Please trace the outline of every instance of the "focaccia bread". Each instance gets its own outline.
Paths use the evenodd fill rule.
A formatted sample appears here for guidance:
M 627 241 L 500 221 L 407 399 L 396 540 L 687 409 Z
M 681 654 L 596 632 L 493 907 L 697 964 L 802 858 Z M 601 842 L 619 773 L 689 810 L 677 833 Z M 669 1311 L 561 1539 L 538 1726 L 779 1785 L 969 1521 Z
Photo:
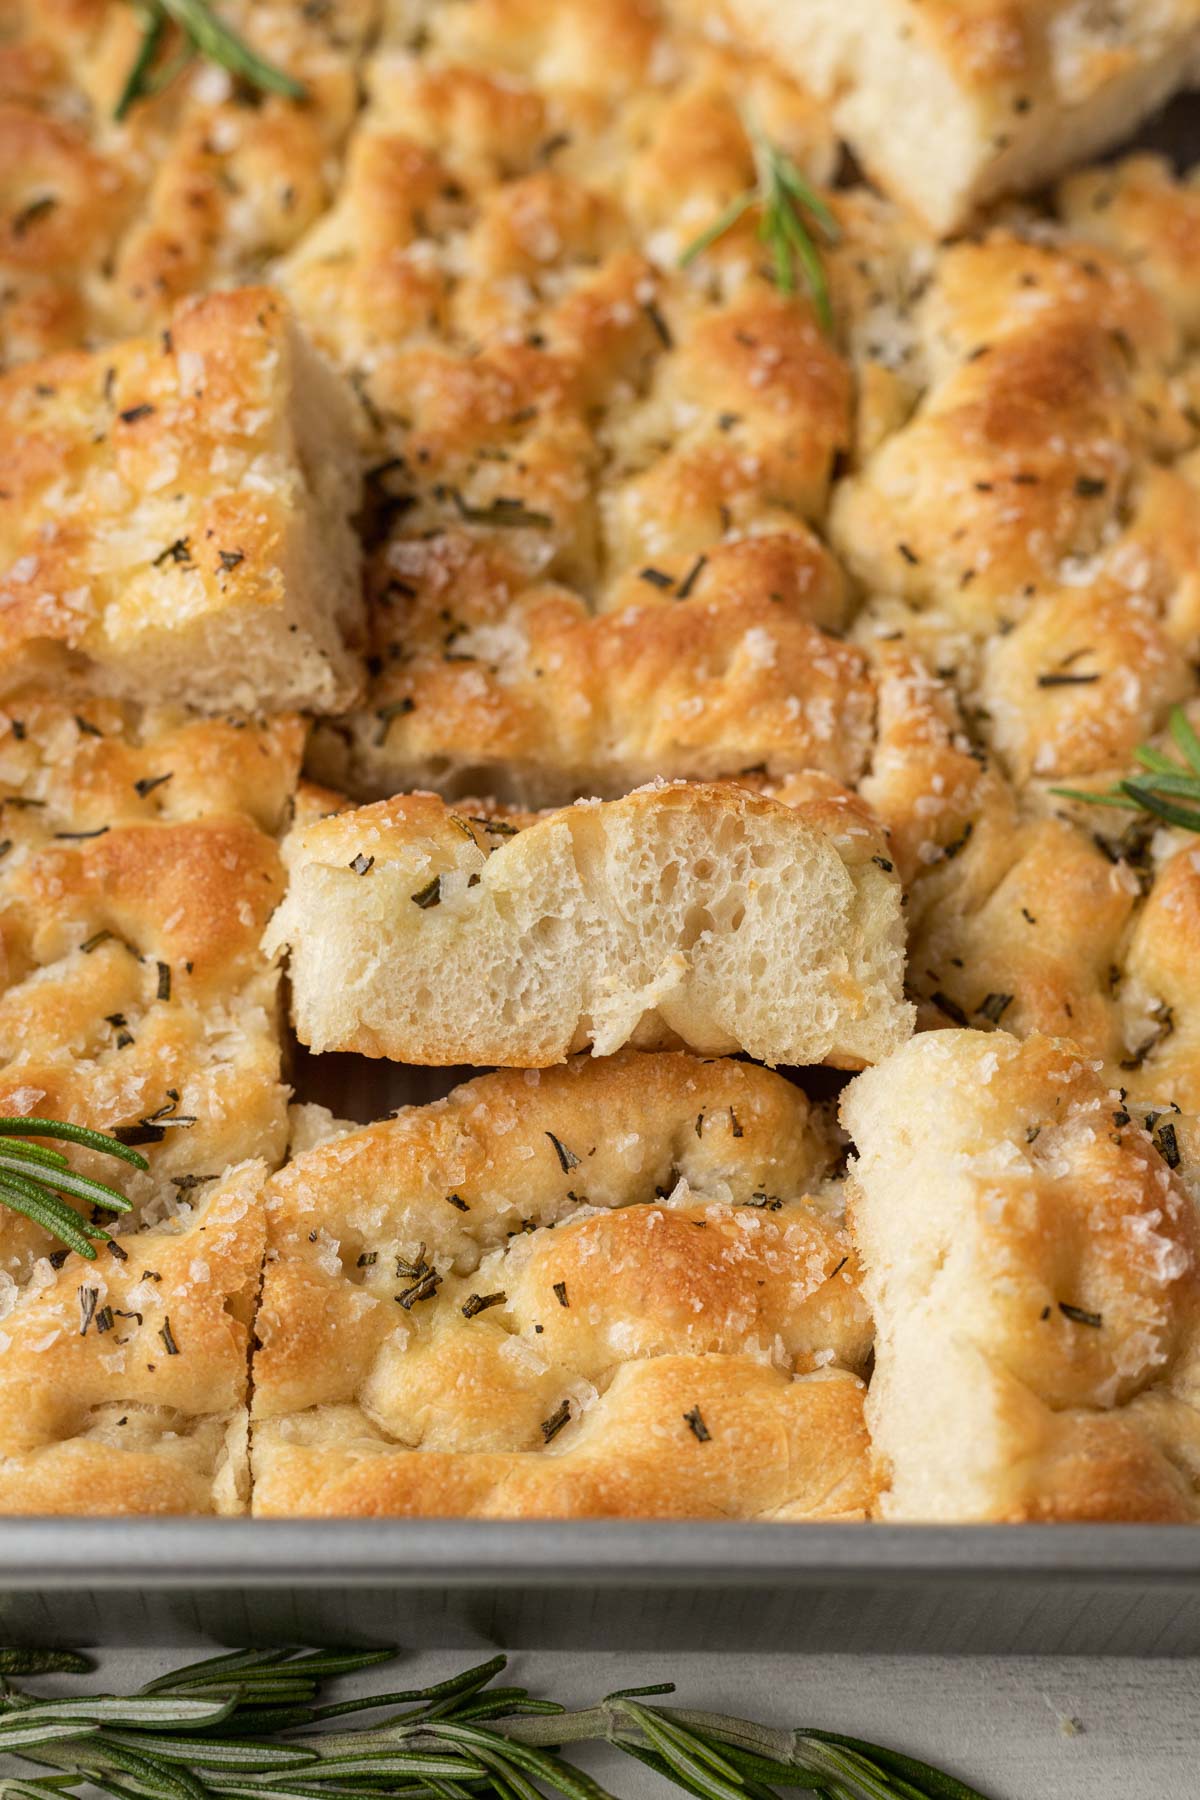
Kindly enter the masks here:
M 876 750 L 859 795 L 882 823 L 907 893 L 908 989 L 923 1028 L 1000 1026 L 1022 1037 L 1032 1032 L 1071 1037 L 1087 1056 L 1103 1062 L 1108 1080 L 1146 1109 L 1177 1105 L 1188 1114 L 1200 1110 L 1200 866 L 1195 834 L 1142 817 L 1066 800 L 1038 781 L 1017 787 L 965 728 L 950 688 L 932 678 L 920 660 L 897 643 L 882 656 Z M 1119 764 L 1093 783 L 1099 789 L 1128 770 Z M 1171 747 L 1166 733 L 1153 739 L 1161 754 Z M 1200 706 L 1191 701 L 1188 716 L 1200 727 Z
M 866 765 L 874 695 L 865 653 L 835 635 L 844 611 L 844 582 L 829 552 L 798 525 L 790 531 L 743 538 L 694 556 L 664 555 L 628 576 L 609 611 L 594 614 L 580 596 L 558 583 L 534 583 L 502 546 L 448 533 L 396 542 L 386 556 L 402 621 L 389 624 L 404 652 L 375 663 L 370 710 L 317 724 L 306 765 L 316 777 L 361 797 L 376 797 L 418 785 L 452 798 L 478 791 L 524 806 L 562 805 L 580 796 L 616 797 L 655 777 L 707 780 L 753 768 L 775 778 L 815 769 L 852 784 Z
M 1106 569 L 1120 579 L 1120 530 L 1138 505 L 1149 464 L 1167 463 L 1196 444 L 1197 425 L 1185 381 L 1186 342 L 1169 309 L 1123 257 L 1093 242 L 1035 226 L 1024 232 L 1001 227 L 945 250 L 915 311 L 916 354 L 907 363 L 914 392 L 908 410 L 838 489 L 830 522 L 835 546 L 868 592 L 903 597 L 913 608 L 941 610 L 969 637 L 1011 628 L 1037 601 L 1096 579 Z
M 19 1286 L 6 1277 L 0 1321 L 0 1513 L 74 1514 L 243 1513 L 249 1504 L 248 1377 L 252 1318 L 262 1266 L 265 1230 L 261 1199 L 265 1163 L 241 1163 L 152 1229 L 122 1229 L 92 1262 L 65 1252 L 38 1257 Z M 0 1240 L 5 1252 L 13 1214 L 1 1211 Z
M 317 731 L 311 772 L 365 800 L 424 785 L 450 798 L 481 791 L 537 807 L 622 792 L 650 777 L 709 779 L 764 765 L 773 776 L 811 767 L 852 779 L 869 710 L 858 654 L 834 641 L 846 613 L 842 577 L 808 527 L 820 521 L 851 440 L 854 387 L 849 362 L 805 295 L 780 294 L 750 216 L 686 270 L 679 257 L 754 178 L 750 117 L 819 184 L 834 173 L 837 145 L 819 108 L 768 60 L 704 40 L 702 6 L 630 0 L 480 0 L 468 7 L 390 8 L 366 77 L 368 97 L 336 204 L 282 265 L 278 276 L 317 342 L 352 381 L 363 407 L 371 683 L 367 706 Z
M 358 686 L 357 640 L 360 629 L 359 548 L 350 523 L 360 487 L 347 399 L 334 375 L 323 367 L 271 290 L 246 289 L 181 303 L 167 332 L 92 354 L 77 352 L 35 362 L 0 379 L 0 657 L 9 663 L 27 646 L 54 642 L 88 657 L 99 685 L 132 698 L 185 701 L 205 708 L 331 708 L 346 703 Z
M 301 1155 L 273 1179 L 267 1192 L 268 1259 L 256 1331 L 252 1447 L 256 1514 L 725 1517 L 783 1519 L 863 1517 L 870 1500 L 860 1378 L 871 1335 L 835 1193 L 818 1198 L 831 1145 L 799 1089 L 757 1067 L 672 1054 L 624 1054 L 538 1073 L 504 1072 L 468 1082 L 443 1101 L 332 1139 Z
M 155 1220 L 220 1177 L 228 1165 L 254 1156 L 278 1163 L 286 1145 L 286 1088 L 282 1081 L 278 977 L 258 948 L 261 933 L 285 886 L 276 839 L 288 813 L 303 741 L 301 721 L 284 716 L 268 722 L 204 719 L 170 708 L 148 709 L 96 697 L 67 670 L 44 670 L 0 696 L 0 1114 L 42 1115 L 119 1133 L 146 1154 L 150 1172 L 121 1171 L 137 1219 Z M 3 1273 L 21 1280 L 53 1244 L 38 1225 L 5 1213 Z M 112 1173 L 106 1159 L 70 1149 L 81 1170 L 103 1180 Z
M 965 224 L 982 203 L 1000 194 L 1039 187 L 1048 179 L 1125 137 L 1173 92 L 1200 81 L 1200 10 L 1194 0 L 1091 9 L 1056 0 L 802 0 L 723 0 L 729 19 L 832 103 L 834 121 L 871 177 L 943 235 Z
M 330 202 L 358 102 L 359 68 L 379 11 L 376 0 L 340 0 L 335 9 L 303 0 L 221 0 L 220 17 L 253 49 L 304 84 L 305 99 L 248 91 L 215 61 L 194 58 L 157 96 L 135 100 L 121 120 L 114 116 L 142 43 L 143 23 L 136 9 L 102 0 L 6 0 L 0 27 L 0 161 L 5 183 L 0 216 L 0 367 L 63 349 L 104 341 L 167 324 L 174 302 L 199 290 L 260 279 L 264 262 L 290 248 Z M 159 69 L 177 59 L 178 34 L 167 28 Z
M 931 1521 L 1200 1520 L 1200 1220 L 1172 1165 L 1180 1161 L 1176 1137 L 1151 1136 L 1070 1041 L 957 1031 L 923 1034 L 848 1087 L 841 1114 L 856 1146 L 849 1206 L 876 1331 L 875 1364 L 866 1408 L 881 1476 L 883 1518 Z
M 542 1067 L 589 1045 L 601 1057 L 630 1042 L 648 1049 L 678 1043 L 711 1055 L 740 1050 L 771 1064 L 839 1063 L 853 1067 L 878 1058 L 908 1034 L 911 1011 L 902 999 L 903 941 L 900 889 L 881 833 L 865 816 L 821 798 L 794 808 L 732 784 L 645 787 L 621 800 L 583 802 L 549 815 L 457 813 L 431 794 L 413 794 L 320 818 L 290 839 L 288 894 L 266 934 L 269 951 L 288 946 L 295 1028 L 306 1044 L 420 1063 Z

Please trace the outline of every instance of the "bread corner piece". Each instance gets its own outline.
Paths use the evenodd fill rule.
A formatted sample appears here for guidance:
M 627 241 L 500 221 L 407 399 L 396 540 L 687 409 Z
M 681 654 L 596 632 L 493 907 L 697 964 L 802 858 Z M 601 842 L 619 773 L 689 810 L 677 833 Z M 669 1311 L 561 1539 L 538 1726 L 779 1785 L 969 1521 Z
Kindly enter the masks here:
M 1194 1205 L 1179 1177 L 1184 1128 L 1153 1138 L 1071 1042 L 1035 1036 L 1022 1042 L 1004 1033 L 947 1031 L 924 1034 L 849 1085 L 841 1115 L 858 1148 L 848 1203 L 878 1337 L 867 1414 L 880 1470 L 884 1518 L 927 1521 L 1188 1520 L 1200 1519 L 1200 1234 Z
M 1125 137 L 1170 94 L 1200 80 L 1200 7 L 1195 0 L 1142 1 L 1120 9 L 1080 6 L 1070 0 L 837 0 L 724 0 L 729 18 L 815 91 L 833 102 L 834 121 L 871 177 L 942 235 L 963 226 L 983 203 L 1002 193 L 1030 189 Z
M 0 1227 L 0 1259 L 6 1272 L 5 1313 L 0 1325 L 0 1514 L 237 1514 L 247 1511 L 249 1492 L 248 1421 L 250 1326 L 261 1274 L 265 1234 L 261 1197 L 266 1164 L 253 1161 L 238 1165 L 164 1223 L 118 1236 L 90 1262 L 74 1254 L 31 1259 Z
M 353 702 L 361 682 L 360 550 L 350 521 L 360 492 L 351 405 L 341 384 L 304 339 L 279 295 L 259 288 L 216 293 L 181 303 L 167 331 L 93 352 L 72 352 L 28 364 L 0 378 L 0 659 L 49 642 L 86 656 L 98 686 L 141 701 L 181 700 L 207 710 L 333 710 Z
M 731 784 L 650 786 L 612 802 L 585 801 L 546 815 L 452 809 L 431 794 L 413 794 L 328 816 L 296 831 L 287 851 L 290 887 L 266 934 L 269 951 L 289 946 L 295 1029 L 313 1050 L 347 1050 L 414 1063 L 546 1067 L 585 1047 L 606 1056 L 629 1042 L 643 1049 L 680 1045 L 711 1055 L 741 1050 L 768 1064 L 861 1066 L 887 1053 L 911 1030 L 911 1008 L 902 1000 L 903 932 L 900 889 L 880 832 L 861 814 L 821 798 L 793 807 Z
M 256 1332 L 252 1442 L 255 1514 L 265 1516 L 661 1517 L 777 1520 L 862 1519 L 871 1505 L 870 1454 L 861 1414 L 871 1333 L 841 1215 L 840 1184 L 827 1182 L 831 1138 L 800 1090 L 780 1076 L 740 1062 L 629 1052 L 545 1071 L 503 1071 L 467 1082 L 442 1101 L 321 1142 L 278 1173 L 267 1188 L 268 1257 Z

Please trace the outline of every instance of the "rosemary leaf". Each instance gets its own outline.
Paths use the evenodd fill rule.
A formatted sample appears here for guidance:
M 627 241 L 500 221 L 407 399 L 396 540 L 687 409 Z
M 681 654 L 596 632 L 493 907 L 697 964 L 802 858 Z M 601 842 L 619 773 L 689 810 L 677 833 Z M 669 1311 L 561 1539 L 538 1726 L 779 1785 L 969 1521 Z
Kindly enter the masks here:
M 605 1789 L 561 1754 L 566 1744 L 605 1740 L 698 1800 L 779 1800 L 782 1789 L 805 1789 L 828 1800 L 984 1800 L 966 1784 L 912 1759 L 832 1732 L 780 1730 L 744 1720 L 645 1704 L 671 1686 L 620 1690 L 589 1710 L 568 1712 L 515 1686 L 490 1685 L 506 1666 L 499 1656 L 435 1685 L 317 1706 L 323 1682 L 389 1659 L 391 1651 L 234 1651 L 171 1671 L 131 1698 L 109 1695 L 38 1699 L 0 1681 L 0 1748 L 62 1773 L 16 1782 L 0 1777 L 0 1800 L 49 1800 L 88 1781 L 115 1800 L 483 1800 L 613 1800 Z M 81 1661 L 43 1664 L 0 1650 L 0 1676 L 82 1666 Z M 308 1731 L 306 1725 L 384 1707 L 392 1709 L 378 1724 Z
M 1122 780 L 1106 792 L 1094 792 L 1055 786 L 1049 791 L 1062 797 L 1091 804 L 1144 812 L 1178 828 L 1200 833 L 1200 740 L 1182 707 L 1174 707 L 1169 718 L 1169 733 L 1186 761 L 1182 764 L 1150 745 L 1139 745 L 1134 758 L 1145 773 L 1138 778 Z M 1191 800 L 1191 807 L 1176 804 L 1177 799 Z
M 787 296 L 798 291 L 797 264 L 823 330 L 831 331 L 833 320 L 828 284 L 819 248 L 805 218 L 811 218 L 828 241 L 837 241 L 838 227 L 833 214 L 790 157 L 757 129 L 747 125 L 756 171 L 756 186 L 735 197 L 703 232 L 690 242 L 680 257 L 680 265 L 686 267 L 730 230 L 752 206 L 761 209 L 757 236 L 772 252 L 775 284 Z
M 92 1667 L 91 1659 L 81 1653 L 69 1650 L 7 1648 L 0 1648 L 0 1680 L 6 1677 L 56 1672 L 85 1673 Z
M 137 8 L 143 36 L 114 109 L 114 116 L 121 121 L 136 101 L 161 91 L 172 82 L 196 51 L 259 91 L 279 94 L 298 101 L 306 98 L 306 89 L 300 81 L 259 54 L 218 15 L 208 0 L 138 0 Z M 164 67 L 155 68 L 168 22 L 178 26 L 184 40 L 178 55 Z
M 35 1117 L 0 1116 L 0 1136 L 34 1137 L 45 1136 L 79 1144 L 96 1152 L 119 1158 L 143 1171 L 150 1167 L 144 1157 L 107 1134 L 67 1122 Z

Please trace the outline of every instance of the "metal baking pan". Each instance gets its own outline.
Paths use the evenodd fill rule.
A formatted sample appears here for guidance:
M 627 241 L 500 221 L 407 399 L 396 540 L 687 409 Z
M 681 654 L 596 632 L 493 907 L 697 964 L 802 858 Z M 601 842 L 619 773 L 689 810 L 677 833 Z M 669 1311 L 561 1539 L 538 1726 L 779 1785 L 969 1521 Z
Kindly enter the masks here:
M 332 1521 L 53 1518 L 0 1521 L 0 1641 L 97 1646 L 217 1642 L 399 1643 L 411 1647 L 460 1647 L 1200 1656 L 1200 1527 L 1126 1525 L 990 1526 L 777 1525 L 636 1522 Z M 313 1059 L 298 1051 L 292 1075 L 298 1095 L 365 1122 L 399 1104 L 436 1099 L 472 1070 L 398 1070 L 339 1055 Z M 1200 95 L 1182 94 L 1138 135 L 1136 146 L 1168 154 L 1181 168 L 1200 157 Z
M 94 1645 L 218 1642 L 400 1643 L 412 1647 L 1107 1654 L 1200 1655 L 1200 1531 L 1186 1527 L 1124 1525 L 975 1527 L 607 1522 L 120 1520 L 28 1519 L 0 1525 L 0 1642 Z

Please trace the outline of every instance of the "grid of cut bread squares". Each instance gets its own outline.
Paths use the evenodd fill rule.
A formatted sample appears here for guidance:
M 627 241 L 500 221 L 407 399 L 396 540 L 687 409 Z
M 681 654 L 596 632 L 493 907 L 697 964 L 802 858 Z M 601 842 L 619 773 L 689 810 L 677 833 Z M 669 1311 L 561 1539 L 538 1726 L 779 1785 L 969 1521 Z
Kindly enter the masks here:
M 304 736 L 300 719 L 226 720 L 101 698 L 52 658 L 11 685 L 0 700 L 0 1115 L 65 1121 L 113 1134 L 145 1158 L 145 1173 L 116 1164 L 132 1213 L 107 1222 L 116 1233 L 91 1262 L 67 1250 L 37 1221 L 1 1208 L 0 1511 L 240 1511 L 248 1500 L 247 1385 L 250 1322 L 263 1258 L 262 1178 L 285 1154 L 287 1119 L 278 974 L 260 950 L 260 937 L 284 886 L 276 837 L 288 812 Z M 99 1152 L 70 1150 L 77 1171 L 111 1183 L 114 1164 Z
M 856 40 L 855 9 L 671 0 L 357 0 L 349 7 L 231 1 L 220 16 L 307 93 L 301 104 L 198 57 L 159 94 L 118 105 L 139 44 L 136 8 L 16 1 L 0 27 L 0 144 L 10 144 L 0 242 L 0 1110 L 110 1129 L 150 1165 L 118 1177 L 134 1206 L 90 1262 L 0 1207 L 0 1509 L 296 1514 L 857 1519 L 1194 1518 L 1200 1510 L 1194 1167 L 1200 1064 L 1196 837 L 1057 790 L 1107 791 L 1182 704 L 1199 727 L 1200 189 L 1151 156 L 1075 173 L 1053 195 L 996 209 L 949 243 L 933 233 L 1108 137 L 1189 75 L 1195 0 L 1105 30 L 1060 9 L 879 6 L 904 107 Z M 802 196 L 816 260 L 785 281 L 752 207 L 716 231 L 769 157 Z M 357 1126 L 287 1100 L 293 1036 L 307 1099 L 337 1087 L 408 1099 L 446 1065 L 494 1066 L 441 1099 Z M 80 1172 L 112 1175 L 104 1158 L 69 1145 Z M 886 195 L 841 161 L 843 136 Z

